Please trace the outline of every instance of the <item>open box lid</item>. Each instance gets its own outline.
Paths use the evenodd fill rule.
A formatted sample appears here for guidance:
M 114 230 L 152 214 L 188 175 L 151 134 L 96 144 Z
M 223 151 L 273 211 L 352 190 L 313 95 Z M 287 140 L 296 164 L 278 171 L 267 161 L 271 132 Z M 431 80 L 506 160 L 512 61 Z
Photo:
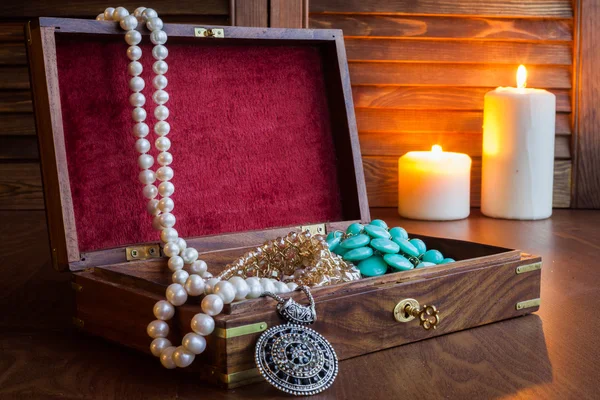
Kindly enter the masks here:
M 176 230 L 201 251 L 256 245 L 301 225 L 370 220 L 342 31 L 336 30 L 311 30 L 222 27 L 224 38 L 196 37 L 198 26 L 167 24 L 163 27 L 169 36 L 168 85 L 171 134 L 174 173 Z M 126 261 L 126 246 L 158 242 L 158 232 L 153 230 L 140 183 L 130 111 L 125 35 L 117 23 L 89 20 L 41 18 L 28 31 L 29 57 L 49 230 L 55 267 L 72 270 Z M 146 28 L 138 28 L 143 34 L 142 42 L 146 105 L 148 126 L 153 127 L 151 48 Z

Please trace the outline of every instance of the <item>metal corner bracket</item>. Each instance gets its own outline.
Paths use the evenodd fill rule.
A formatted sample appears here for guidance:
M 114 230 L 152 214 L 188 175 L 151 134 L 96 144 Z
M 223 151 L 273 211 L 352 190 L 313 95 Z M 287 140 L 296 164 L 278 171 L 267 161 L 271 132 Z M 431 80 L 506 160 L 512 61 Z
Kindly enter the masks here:
M 304 225 L 299 227 L 302 232 L 306 231 L 307 229 L 311 234 L 312 235 L 322 235 L 326 234 L 326 225 L 324 224 L 315 224 L 311 225 Z
M 157 244 L 153 244 L 149 245 L 144 245 L 129 247 L 126 248 L 126 257 L 127 261 L 132 261 L 145 260 L 151 258 L 160 258 L 160 246 Z
M 532 299 L 524 301 L 518 302 L 515 306 L 516 310 L 522 310 L 528 308 L 536 307 L 540 306 L 541 300 L 540 298 L 535 298 L 537 299 Z
M 220 28 L 202 28 L 196 27 L 198 28 L 194 28 L 194 33 L 195 37 L 219 38 L 223 38 L 225 37 L 224 33 L 224 29 Z
M 255 333 L 262 332 L 266 330 L 268 326 L 266 322 L 261 322 L 257 323 L 251 324 L 226 329 L 222 328 L 215 328 L 214 332 L 217 337 L 227 339 L 250 334 Z
M 518 266 L 515 270 L 516 274 L 520 274 L 533 271 L 539 270 L 543 267 L 541 262 L 537 262 L 537 263 L 530 264 Z

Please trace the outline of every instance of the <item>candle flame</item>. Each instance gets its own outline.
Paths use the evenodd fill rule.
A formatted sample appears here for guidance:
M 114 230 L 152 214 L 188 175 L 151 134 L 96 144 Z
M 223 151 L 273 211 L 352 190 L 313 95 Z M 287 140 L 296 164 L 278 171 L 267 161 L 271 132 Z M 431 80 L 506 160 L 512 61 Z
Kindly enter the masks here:
M 520 65 L 518 68 L 516 76 L 517 83 L 517 87 L 520 88 L 525 88 L 527 85 L 527 71 L 524 65 Z
M 431 151 L 434 153 L 441 153 L 443 151 L 441 146 L 436 144 L 437 145 L 433 145 Z

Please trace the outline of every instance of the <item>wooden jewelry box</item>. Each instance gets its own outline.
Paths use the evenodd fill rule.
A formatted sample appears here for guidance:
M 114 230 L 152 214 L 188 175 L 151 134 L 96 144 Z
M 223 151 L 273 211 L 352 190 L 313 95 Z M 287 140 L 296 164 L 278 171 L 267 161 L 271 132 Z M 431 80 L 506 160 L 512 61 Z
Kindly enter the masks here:
M 301 228 L 323 233 L 370 219 L 342 32 L 338 30 L 310 30 L 164 25 L 169 37 L 169 102 L 175 191 L 177 230 L 201 255 L 214 275 L 249 248 Z M 30 67 L 42 164 L 47 215 L 54 266 L 72 274 L 76 308 L 73 321 L 81 330 L 148 353 L 150 341 L 146 332 L 154 303 L 162 298 L 171 278 L 141 192 L 131 127 L 126 50 L 123 31 L 115 23 L 89 20 L 42 18 L 31 24 L 28 34 Z M 432 337 L 530 313 L 539 307 L 541 258 L 514 250 L 448 239 L 416 236 L 458 262 L 313 289 L 318 318 L 314 328 L 331 342 L 341 360 Z M 272 299 L 263 298 L 232 303 L 216 319 L 216 331 L 207 338 L 208 346 L 188 370 L 205 380 L 230 388 L 260 380 L 253 358 L 255 342 L 263 330 L 281 323 Z M 410 301 L 436 306 L 442 318 L 436 330 L 425 330 L 403 310 Z M 192 298 L 176 311 L 169 338 L 177 344 L 188 330 L 191 317 L 201 309 L 197 299 Z M 150 83 L 151 50 L 146 29 L 140 28 L 142 35 L 144 78 Z M 147 83 L 145 98 L 151 99 L 151 87 Z M 295 293 L 296 300 L 304 302 L 302 293 Z M 161 368 L 157 359 L 147 358 Z

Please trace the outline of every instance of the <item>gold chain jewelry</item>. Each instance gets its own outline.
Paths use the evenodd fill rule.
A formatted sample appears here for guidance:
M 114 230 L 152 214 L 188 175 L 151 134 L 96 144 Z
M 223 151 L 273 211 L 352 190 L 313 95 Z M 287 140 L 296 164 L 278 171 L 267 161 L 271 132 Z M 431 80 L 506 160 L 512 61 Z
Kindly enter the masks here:
M 223 280 L 236 276 L 244 277 L 272 278 L 285 282 L 294 282 L 299 285 L 314 286 L 328 285 L 352 281 L 360 279 L 360 272 L 356 267 L 330 251 L 323 235 L 313 235 L 308 231 L 300 233 L 290 232 L 287 236 L 266 242 L 252 251 L 248 252 L 233 262 L 227 265 L 225 270 L 218 277 Z

